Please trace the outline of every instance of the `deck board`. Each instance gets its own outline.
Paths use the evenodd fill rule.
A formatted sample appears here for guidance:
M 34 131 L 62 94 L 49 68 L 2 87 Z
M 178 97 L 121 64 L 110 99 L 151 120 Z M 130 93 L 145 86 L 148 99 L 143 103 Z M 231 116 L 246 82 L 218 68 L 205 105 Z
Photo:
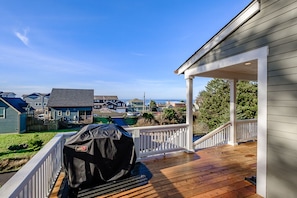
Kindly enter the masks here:
M 237 197 L 258 198 L 262 197 L 255 193 L 256 189 L 254 185 L 244 179 L 256 175 L 256 157 L 257 147 L 256 142 L 249 142 L 234 146 L 226 145 L 200 150 L 194 153 L 190 154 L 182 152 L 167 154 L 163 156 L 157 156 L 144 158 L 141 162 L 151 172 L 152 176 L 149 181 L 148 184 L 125 191 L 119 193 L 106 195 L 99 197 L 146 197 L 150 198 L 159 197 L 174 197 L 178 198 L 182 197 L 186 198 L 203 197 L 213 197 L 228 198 Z M 58 187 L 56 187 L 51 196 L 51 198 L 57 197 L 57 191 Z M 60 180 L 64 177 L 61 175 Z M 57 184 L 60 183 L 58 179 Z

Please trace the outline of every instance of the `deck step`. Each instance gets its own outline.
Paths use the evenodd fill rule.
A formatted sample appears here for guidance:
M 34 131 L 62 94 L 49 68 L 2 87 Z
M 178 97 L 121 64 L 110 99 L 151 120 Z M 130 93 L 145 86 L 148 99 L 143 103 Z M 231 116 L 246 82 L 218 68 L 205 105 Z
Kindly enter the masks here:
M 84 189 L 79 191 L 77 197 L 85 198 L 98 196 L 108 194 L 113 194 L 121 192 L 140 186 L 144 185 L 148 183 L 148 180 L 146 176 L 144 175 L 135 175 L 137 176 L 132 176 L 128 178 L 121 180 L 111 182 L 90 188 Z

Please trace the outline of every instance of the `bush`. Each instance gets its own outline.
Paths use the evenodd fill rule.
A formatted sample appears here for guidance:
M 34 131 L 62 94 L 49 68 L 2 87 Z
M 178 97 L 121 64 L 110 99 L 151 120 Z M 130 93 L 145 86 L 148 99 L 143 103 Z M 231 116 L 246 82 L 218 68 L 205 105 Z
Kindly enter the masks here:
M 36 151 L 40 149 L 41 149 L 43 142 L 42 140 L 38 139 L 31 139 L 30 141 L 29 139 L 28 145 L 29 143 L 30 147 L 32 147 L 34 151 Z
M 15 151 L 24 149 L 28 148 L 28 145 L 26 144 L 13 144 L 15 145 L 10 145 L 8 148 L 8 150 Z

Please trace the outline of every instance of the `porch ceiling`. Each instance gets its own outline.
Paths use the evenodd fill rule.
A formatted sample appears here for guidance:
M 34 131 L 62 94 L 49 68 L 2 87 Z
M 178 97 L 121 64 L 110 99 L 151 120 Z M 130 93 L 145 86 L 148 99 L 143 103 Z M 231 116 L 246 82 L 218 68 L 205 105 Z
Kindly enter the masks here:
M 253 81 L 257 81 L 257 69 L 258 71 L 257 64 L 257 60 L 250 60 L 252 61 L 245 62 L 220 68 L 209 70 L 205 69 L 207 70 L 199 72 L 192 76 L 203 77 L 216 78 L 231 79 L 246 80 Z

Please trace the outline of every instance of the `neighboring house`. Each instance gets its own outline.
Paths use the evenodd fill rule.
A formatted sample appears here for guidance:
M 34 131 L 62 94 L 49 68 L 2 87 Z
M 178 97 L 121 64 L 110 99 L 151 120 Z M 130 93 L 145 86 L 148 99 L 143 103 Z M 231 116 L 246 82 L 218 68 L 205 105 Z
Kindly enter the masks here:
M 107 108 L 113 111 L 115 111 L 119 113 L 123 113 L 126 112 L 126 104 L 123 102 L 119 100 L 117 96 L 102 96 L 96 95 L 98 96 L 94 96 L 94 110 L 106 109 Z
M 26 131 L 26 127 L 27 111 L 28 105 L 25 101 L 20 98 L 14 98 L 0 97 L 0 133 L 22 133 Z
M 0 91 L 0 97 L 14 98 L 15 98 L 16 94 L 12 92 L 4 92 Z
M 140 112 L 145 110 L 146 108 L 143 100 L 141 100 L 136 98 L 134 99 L 133 99 L 129 101 L 128 102 L 128 109 L 132 109 L 131 110 L 132 111 L 135 111 Z M 129 110 L 127 110 L 129 111 L 131 111 Z
M 31 93 L 33 94 L 24 95 L 22 96 L 23 100 L 24 100 L 33 108 L 37 111 L 43 112 L 45 109 L 47 105 L 50 95 L 50 93 Z
M 81 123 L 88 124 L 93 122 L 93 118 L 92 114 L 94 95 L 94 90 L 90 89 L 63 89 L 53 88 L 47 106 L 48 110 L 46 112 L 46 117 L 52 120 L 60 120 L 67 121 L 73 123 Z
M 257 151 L 257 194 L 266 197 L 297 197 L 297 154 L 297 63 L 297 0 L 254 0 L 240 13 L 206 43 L 202 46 L 181 65 L 175 72 L 185 76 L 187 87 L 187 107 L 192 107 L 193 89 L 193 80 L 203 77 L 230 79 L 230 108 L 230 120 L 232 124 L 232 128 L 231 133 L 236 134 L 235 124 L 236 118 L 235 106 L 236 96 L 236 85 L 237 80 L 249 80 L 258 82 L 258 128 Z M 187 123 L 192 125 L 192 112 L 187 110 Z
M 186 107 L 185 102 L 179 101 L 167 101 L 166 104 L 167 109 L 169 107 L 182 108 Z

